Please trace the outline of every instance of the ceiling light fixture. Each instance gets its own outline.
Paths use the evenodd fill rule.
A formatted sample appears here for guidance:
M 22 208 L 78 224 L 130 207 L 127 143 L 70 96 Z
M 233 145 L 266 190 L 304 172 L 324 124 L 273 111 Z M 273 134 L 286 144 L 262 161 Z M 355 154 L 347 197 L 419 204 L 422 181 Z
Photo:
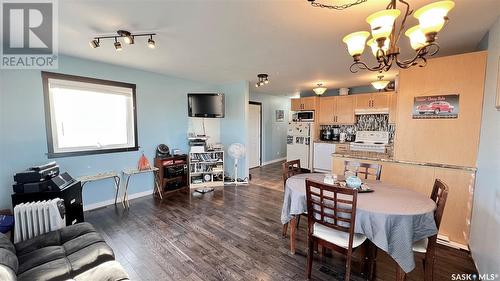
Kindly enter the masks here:
M 135 43 L 135 37 L 141 37 L 148 36 L 149 38 L 146 45 L 150 48 L 155 48 L 156 46 L 155 42 L 152 37 L 157 33 L 150 33 L 132 34 L 131 32 L 124 30 L 118 30 L 117 33 L 119 35 L 109 36 L 97 36 L 92 39 L 89 43 L 91 48 L 96 48 L 100 47 L 100 43 L 101 39 L 114 39 L 115 41 L 114 46 L 117 51 L 121 51 L 123 47 L 118 40 L 119 38 L 123 38 L 123 42 L 128 45 L 131 45 Z
M 413 13 L 408 3 L 403 0 L 398 1 L 406 6 L 405 13 L 398 30 L 396 30 L 395 22 L 401 13 L 396 7 L 396 0 L 391 0 L 385 10 L 377 12 L 367 17 L 366 22 L 371 25 L 371 34 L 372 38 L 366 42 L 370 33 L 365 31 L 354 32 L 344 37 L 342 42 L 346 43 L 349 54 L 353 57 L 354 61 L 350 67 L 350 71 L 354 73 L 361 69 L 380 72 L 387 71 L 395 64 L 401 68 L 406 69 L 417 65 L 423 68 L 426 64 L 427 58 L 436 54 L 439 50 L 439 45 L 435 42 L 438 33 L 443 27 L 448 20 L 447 14 L 455 5 L 453 1 L 448 0 L 436 2 L 422 7 Z M 419 25 L 410 28 L 404 33 L 410 40 L 410 45 L 415 51 L 415 55 L 411 58 L 404 60 L 400 60 L 399 55 L 400 55 L 398 42 L 404 29 L 407 18 L 413 14 L 419 21 Z M 378 65 L 371 67 L 360 60 L 365 47 L 365 43 L 372 48 L 373 55 L 377 58 Z
M 313 92 L 314 91 L 316 95 L 320 96 L 328 89 L 322 85 L 324 84 L 322 83 L 318 83 L 316 88 L 313 88 Z
M 378 79 L 379 80 L 371 82 L 371 85 L 376 89 L 380 91 L 386 88 L 387 86 L 390 82 L 389 80 L 382 80 L 384 76 L 379 74 Z
M 258 87 L 263 86 L 261 85 L 267 84 L 269 83 L 268 74 L 258 74 L 257 77 L 258 77 L 258 81 L 255 86 Z
M 313 7 L 327 8 L 337 10 L 343 10 L 362 3 L 367 2 L 367 0 L 360 0 L 352 1 L 352 2 L 339 5 L 323 4 L 316 0 L 308 0 Z

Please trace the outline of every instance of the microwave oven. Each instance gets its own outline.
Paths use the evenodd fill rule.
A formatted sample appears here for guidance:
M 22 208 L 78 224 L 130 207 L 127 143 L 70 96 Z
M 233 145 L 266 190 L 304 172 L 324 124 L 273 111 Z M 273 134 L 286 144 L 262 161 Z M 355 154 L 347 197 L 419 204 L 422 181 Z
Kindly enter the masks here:
M 313 122 L 314 120 L 314 111 L 298 111 L 300 112 L 295 112 L 292 117 L 293 121 L 309 122 Z

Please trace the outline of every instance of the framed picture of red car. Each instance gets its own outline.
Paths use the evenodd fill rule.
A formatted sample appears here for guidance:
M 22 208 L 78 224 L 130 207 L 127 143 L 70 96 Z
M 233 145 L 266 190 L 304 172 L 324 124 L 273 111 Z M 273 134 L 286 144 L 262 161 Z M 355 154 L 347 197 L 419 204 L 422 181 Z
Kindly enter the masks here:
M 426 96 L 414 97 L 413 119 L 430 119 L 453 118 L 458 118 L 459 110 L 459 94 L 448 94 L 450 95 Z

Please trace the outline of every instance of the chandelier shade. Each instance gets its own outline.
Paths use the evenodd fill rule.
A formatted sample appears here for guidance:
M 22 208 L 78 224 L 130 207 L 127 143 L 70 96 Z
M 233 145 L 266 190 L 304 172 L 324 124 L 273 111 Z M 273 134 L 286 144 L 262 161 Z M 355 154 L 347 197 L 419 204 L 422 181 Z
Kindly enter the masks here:
M 378 43 L 374 38 L 367 40 L 367 44 L 372 50 L 373 55 L 377 58 L 380 54 L 378 53 L 379 49 L 383 49 L 381 50 L 385 53 L 383 54 L 387 53 L 388 50 L 390 45 L 390 40 L 388 39 L 385 40 L 384 43 L 383 47 L 381 48 L 378 47 Z
M 327 89 L 328 88 L 324 87 L 322 83 L 318 83 L 317 86 L 319 87 L 313 88 L 313 90 L 315 93 L 315 94 L 319 96 L 323 94 Z
M 343 42 L 347 44 L 348 51 L 350 55 L 354 57 L 359 56 L 363 53 L 365 47 L 365 43 L 367 39 L 370 35 L 370 33 L 366 31 L 358 31 L 360 32 L 355 32 L 348 35 L 343 38 Z
M 366 20 L 369 25 L 370 23 L 371 29 L 372 37 L 376 40 L 389 37 L 392 31 L 394 23 L 396 19 L 401 13 L 401 11 L 396 9 L 386 9 L 388 10 L 383 10 L 375 13 L 369 16 Z
M 417 25 L 408 29 L 405 33 L 406 36 L 410 39 L 410 43 L 411 47 L 415 50 L 417 50 L 427 45 L 425 34 L 422 31 L 419 25 Z
M 371 82 L 372 86 L 376 89 L 380 91 L 381 90 L 385 89 L 390 82 L 389 80 L 383 80 L 381 79 L 385 76 L 381 75 L 379 77 L 378 75 L 378 80 Z
M 425 35 L 434 34 L 440 31 L 443 27 L 447 19 L 447 14 L 455 5 L 453 1 L 440 1 L 438 2 L 432 3 L 422 7 L 414 13 L 414 17 L 418 19 L 420 27 Z

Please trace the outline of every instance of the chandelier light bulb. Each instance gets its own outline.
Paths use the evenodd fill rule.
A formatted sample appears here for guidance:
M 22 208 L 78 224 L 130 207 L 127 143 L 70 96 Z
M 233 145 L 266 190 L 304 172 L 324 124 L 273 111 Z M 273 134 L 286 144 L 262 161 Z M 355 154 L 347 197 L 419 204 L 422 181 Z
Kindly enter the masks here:
M 349 54 L 355 58 L 355 60 L 359 60 L 359 56 L 363 53 L 365 47 L 365 43 L 370 34 L 369 32 L 363 31 L 358 31 L 360 32 L 355 32 L 348 35 L 343 38 L 343 41 L 347 46 Z
M 370 24 L 371 28 L 372 36 L 374 40 L 383 39 L 387 39 L 392 32 L 393 26 L 396 19 L 401 13 L 401 11 L 397 9 L 387 9 L 374 13 L 368 17 L 367 17 L 366 21 Z
M 414 13 L 414 17 L 418 19 L 420 27 L 423 33 L 427 36 L 429 42 L 429 35 L 433 35 L 430 39 L 431 43 L 434 38 L 433 38 L 443 27 L 447 19 L 447 14 L 455 5 L 453 1 L 440 1 L 438 2 L 432 3 L 422 7 Z

